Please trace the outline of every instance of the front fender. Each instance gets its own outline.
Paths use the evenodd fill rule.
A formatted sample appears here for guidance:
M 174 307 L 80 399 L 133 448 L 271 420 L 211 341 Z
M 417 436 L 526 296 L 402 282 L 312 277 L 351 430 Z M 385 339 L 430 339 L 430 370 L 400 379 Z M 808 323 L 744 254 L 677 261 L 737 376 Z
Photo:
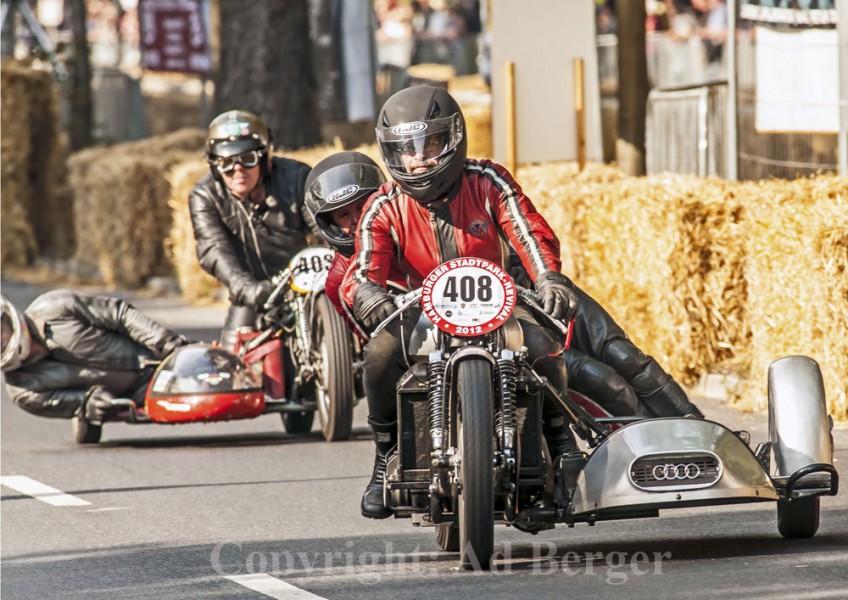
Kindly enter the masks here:
M 593 452 L 579 476 L 571 507 L 571 514 L 602 512 L 609 509 L 622 510 L 630 507 L 642 509 L 764 500 L 776 500 L 778 495 L 769 477 L 748 447 L 732 431 L 713 421 L 685 418 L 664 418 L 641 421 L 628 425 L 610 434 Z M 695 478 L 656 480 L 655 473 L 662 475 L 662 469 L 654 471 L 656 465 L 683 465 L 696 464 L 702 474 Z

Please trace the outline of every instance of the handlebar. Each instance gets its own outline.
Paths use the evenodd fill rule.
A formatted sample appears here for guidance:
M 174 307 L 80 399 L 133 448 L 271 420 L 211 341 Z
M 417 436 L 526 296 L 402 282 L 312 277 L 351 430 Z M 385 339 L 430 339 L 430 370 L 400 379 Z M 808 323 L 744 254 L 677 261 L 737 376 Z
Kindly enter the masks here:
M 529 307 L 537 318 L 543 320 L 556 329 L 566 337 L 566 349 L 570 344 L 573 322 L 566 324 L 559 320 L 554 318 L 547 313 L 538 302 L 538 296 L 535 291 L 516 284 L 519 298 Z M 397 309 L 377 326 L 369 336 L 373 338 L 404 311 L 421 298 L 423 288 L 418 288 L 409 292 L 394 297 Z

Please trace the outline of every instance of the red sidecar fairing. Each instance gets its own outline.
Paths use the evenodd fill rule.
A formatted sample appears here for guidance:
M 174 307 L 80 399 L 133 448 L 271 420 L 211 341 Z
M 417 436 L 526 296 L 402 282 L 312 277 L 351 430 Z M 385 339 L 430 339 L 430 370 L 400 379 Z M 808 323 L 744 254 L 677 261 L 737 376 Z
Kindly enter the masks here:
M 237 356 L 221 348 L 200 344 L 193 344 L 179 349 L 164 360 L 157 369 L 148 388 L 145 399 L 145 411 L 153 422 L 164 423 L 204 422 L 254 418 L 264 413 L 265 399 L 259 377 Z

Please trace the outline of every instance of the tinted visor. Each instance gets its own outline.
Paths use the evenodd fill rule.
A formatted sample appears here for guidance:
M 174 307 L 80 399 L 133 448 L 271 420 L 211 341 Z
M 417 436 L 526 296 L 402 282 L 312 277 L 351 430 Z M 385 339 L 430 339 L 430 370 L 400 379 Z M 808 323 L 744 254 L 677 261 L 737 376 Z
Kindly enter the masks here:
M 347 164 L 336 166 L 318 176 L 311 184 L 307 191 L 318 201 L 320 207 L 317 213 L 331 212 L 348 204 L 362 197 L 363 192 L 371 193 L 382 185 L 385 181 L 382 171 L 373 165 L 365 164 Z
M 448 117 L 423 121 L 409 122 L 376 130 L 378 141 L 386 164 L 390 169 L 403 170 L 404 166 L 403 157 L 415 157 L 421 161 L 439 159 L 449 154 L 459 145 L 463 138 L 462 120 L 458 112 Z

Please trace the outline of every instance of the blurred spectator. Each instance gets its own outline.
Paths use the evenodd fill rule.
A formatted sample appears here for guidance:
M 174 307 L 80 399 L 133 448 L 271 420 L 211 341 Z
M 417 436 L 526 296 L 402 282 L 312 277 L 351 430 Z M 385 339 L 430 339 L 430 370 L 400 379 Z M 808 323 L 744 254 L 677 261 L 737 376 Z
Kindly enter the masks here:
M 727 6 L 725 0 L 707 0 L 703 17 L 703 24 L 700 33 L 706 53 L 706 57 L 708 65 L 708 77 L 717 78 L 722 75 L 722 62 L 723 50 L 727 35 L 728 17 Z
M 414 41 L 412 64 L 430 63 L 447 64 L 455 65 L 457 57 L 462 51 L 462 40 L 465 34 L 465 26 L 462 18 L 447 0 L 413 0 L 413 10 L 412 25 Z
M 615 34 L 617 30 L 617 21 L 615 13 L 614 5 L 609 2 L 596 6 L 596 35 Z
M 374 6 L 378 23 L 376 34 L 378 53 L 378 62 L 380 66 L 391 65 L 405 68 L 410 65 L 413 43 L 412 22 L 413 10 L 411 3 L 401 3 L 397 0 L 376 0 Z

